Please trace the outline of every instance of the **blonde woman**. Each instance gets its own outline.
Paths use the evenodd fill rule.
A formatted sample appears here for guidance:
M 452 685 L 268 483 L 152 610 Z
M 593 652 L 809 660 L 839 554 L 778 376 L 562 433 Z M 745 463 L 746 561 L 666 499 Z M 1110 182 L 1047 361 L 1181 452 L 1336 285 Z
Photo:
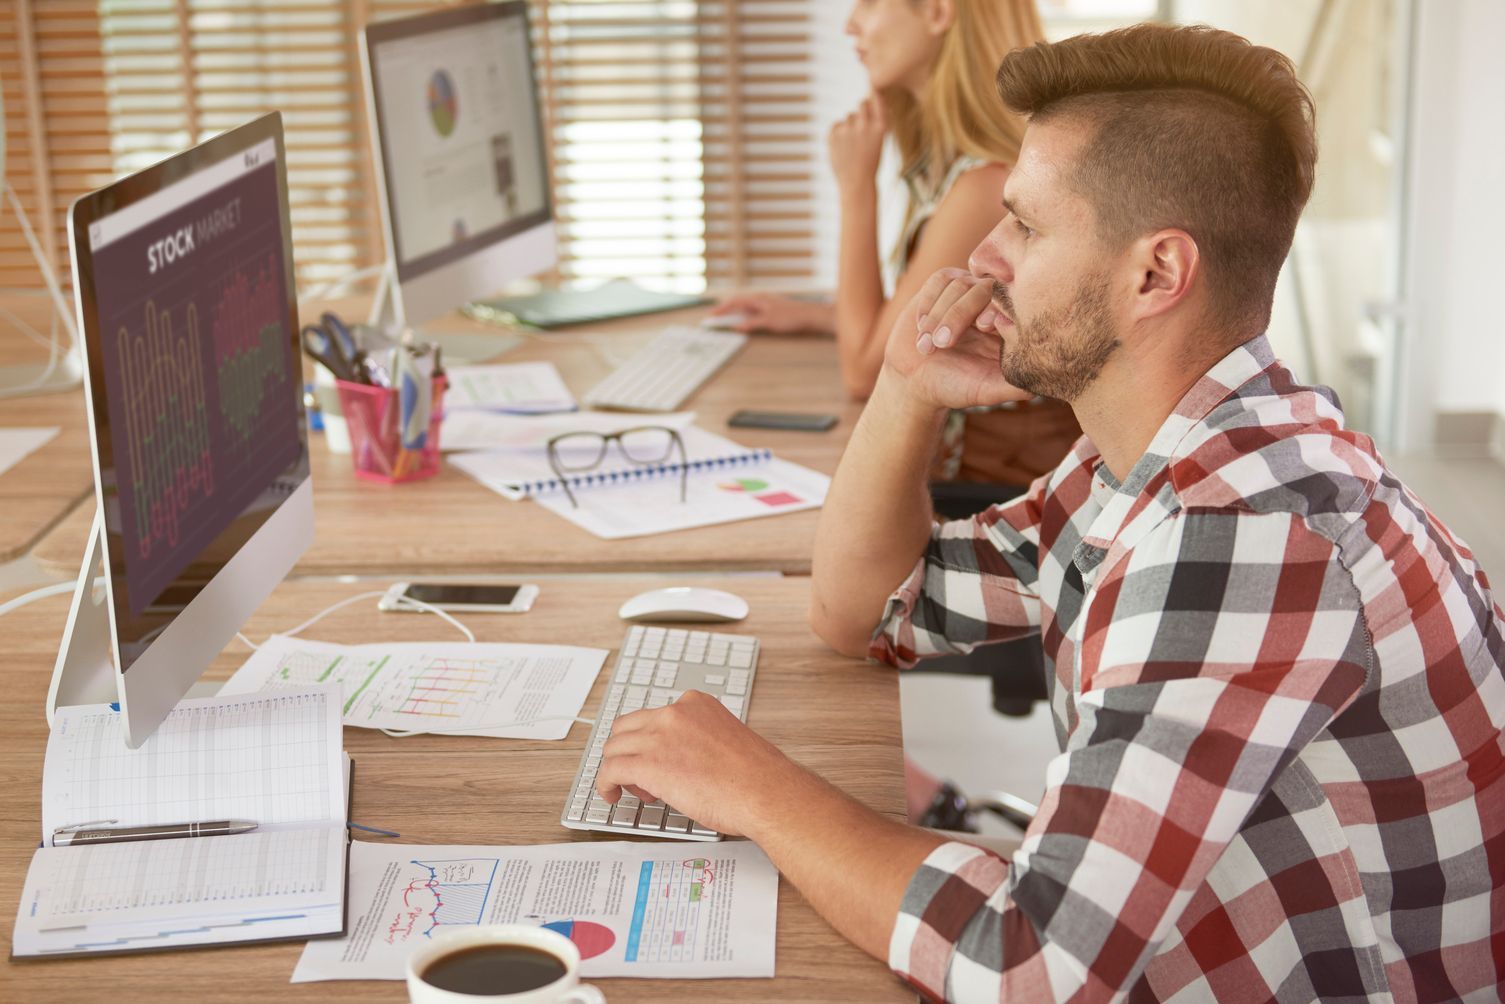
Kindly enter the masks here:
M 809 331 L 835 334 L 845 390 L 857 400 L 869 396 L 881 367 L 886 337 L 902 308 L 931 274 L 943 267 L 964 267 L 972 250 L 1005 214 L 999 200 L 1008 169 L 1016 158 L 1025 123 L 1002 106 L 993 81 L 1005 53 L 1044 39 L 1033 0 L 856 0 L 846 24 L 873 88 L 869 98 L 830 131 L 828 149 L 840 196 L 840 256 L 835 304 L 809 303 L 770 293 L 750 293 L 727 298 L 712 312 L 745 314 L 740 330 L 778 332 Z M 982 419 L 953 416 L 936 478 L 1023 484 L 1055 466 L 1078 432 L 1068 408 L 1051 402 L 1028 405 Z M 885 138 L 893 134 L 910 196 L 903 231 L 893 254 L 896 275 L 893 296 L 886 298 L 878 247 L 877 170 Z

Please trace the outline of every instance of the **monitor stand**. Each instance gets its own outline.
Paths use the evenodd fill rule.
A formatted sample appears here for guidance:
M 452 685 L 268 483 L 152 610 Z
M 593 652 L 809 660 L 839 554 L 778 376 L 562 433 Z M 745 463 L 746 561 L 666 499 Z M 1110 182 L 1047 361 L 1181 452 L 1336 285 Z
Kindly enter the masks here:
M 442 349 L 444 363 L 465 365 L 488 362 L 521 344 L 523 340 L 521 336 L 503 331 L 441 332 L 414 330 L 414 338 L 438 344 Z M 393 335 L 399 335 L 408 327 L 398 308 L 394 288 L 397 280 L 394 266 L 389 261 L 381 274 L 367 321 L 368 325 Z
M 118 702 L 121 698 L 113 650 L 107 589 L 95 589 L 95 580 L 104 574 L 103 561 L 104 524 L 102 510 L 97 506 L 87 543 L 82 568 L 74 589 L 73 598 L 49 689 L 46 710 L 49 726 L 58 707 Z

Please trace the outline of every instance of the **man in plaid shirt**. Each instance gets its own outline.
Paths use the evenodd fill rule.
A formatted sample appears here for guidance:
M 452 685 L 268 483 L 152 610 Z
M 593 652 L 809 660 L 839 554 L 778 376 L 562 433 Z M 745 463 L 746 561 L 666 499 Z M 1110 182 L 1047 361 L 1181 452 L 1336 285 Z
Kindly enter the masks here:
M 1300 386 L 1264 341 L 1276 276 L 1312 185 L 1315 161 L 1311 102 L 1284 56 L 1212 29 L 1143 26 L 1010 53 L 998 74 L 1003 100 L 1031 122 L 1003 195 L 1009 215 L 974 253 L 968 269 L 934 276 L 891 337 L 883 373 L 834 480 L 816 543 L 812 625 L 836 648 L 898 664 L 1032 634 L 1042 642 L 1061 754 L 1049 764 L 1041 810 L 1010 860 L 877 817 L 788 761 L 711 701 L 692 694 L 669 708 L 619 718 L 601 769 L 601 791 L 658 794 L 716 827 L 752 836 L 832 924 L 933 999 L 1498 1000 L 1505 974 L 1505 619 L 1472 555 L 1391 472 L 1326 391 Z M 945 411 L 1033 393 L 1070 400 L 1085 433 L 1071 456 L 1020 499 L 968 521 L 934 525 L 924 478 Z

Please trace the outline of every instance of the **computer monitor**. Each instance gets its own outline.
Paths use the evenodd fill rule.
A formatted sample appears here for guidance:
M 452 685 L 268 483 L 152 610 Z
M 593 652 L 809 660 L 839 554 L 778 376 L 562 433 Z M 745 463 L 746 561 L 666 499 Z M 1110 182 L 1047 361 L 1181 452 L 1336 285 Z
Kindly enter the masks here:
M 96 515 L 49 694 L 48 719 L 58 705 L 118 701 L 132 748 L 144 741 L 290 569 L 312 540 L 313 519 L 281 115 L 272 113 L 76 201 L 70 210 L 69 229 L 78 322 L 84 336 L 86 401 L 95 471 Z
M 417 325 L 475 299 L 494 294 L 507 282 L 549 269 L 558 261 L 543 130 L 535 81 L 525 1 L 459 7 L 366 26 L 362 38 L 363 63 L 388 260 L 387 282 L 379 301 L 390 296 L 392 323 Z

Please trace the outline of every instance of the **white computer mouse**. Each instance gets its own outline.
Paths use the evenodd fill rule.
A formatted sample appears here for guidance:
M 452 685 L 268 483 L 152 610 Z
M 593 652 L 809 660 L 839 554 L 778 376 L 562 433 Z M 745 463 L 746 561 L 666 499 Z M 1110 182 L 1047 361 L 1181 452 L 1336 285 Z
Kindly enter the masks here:
M 750 608 L 742 598 L 724 591 L 700 587 L 669 587 L 641 593 L 627 600 L 618 611 L 621 619 L 634 621 L 726 622 L 744 619 Z

